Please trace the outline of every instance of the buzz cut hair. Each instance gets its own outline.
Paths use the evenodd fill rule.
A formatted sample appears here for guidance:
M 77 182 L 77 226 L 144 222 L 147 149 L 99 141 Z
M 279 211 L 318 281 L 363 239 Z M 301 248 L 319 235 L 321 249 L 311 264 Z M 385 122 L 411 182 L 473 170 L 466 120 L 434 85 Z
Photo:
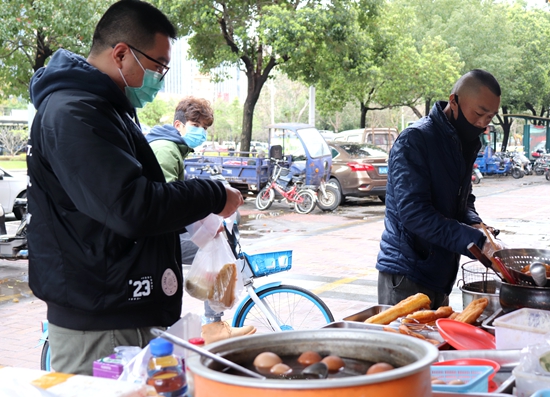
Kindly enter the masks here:
M 481 86 L 485 86 L 495 95 L 501 97 L 501 89 L 499 84 L 495 77 L 490 73 L 481 69 L 473 69 L 462 76 L 455 84 L 451 93 L 454 94 L 462 93 L 466 91 L 471 92 L 478 92 Z
M 210 104 L 206 99 L 190 96 L 183 98 L 178 104 L 174 116 L 174 122 L 179 121 L 185 124 L 188 120 L 199 124 L 205 127 L 210 127 L 213 123 L 214 118 L 213 115 L 213 110 Z
M 158 9 L 149 3 L 139 0 L 120 0 L 109 7 L 98 23 L 94 31 L 91 50 L 91 54 L 97 54 L 122 42 L 131 45 L 144 51 L 151 49 L 155 44 L 155 35 L 159 33 L 168 37 L 175 39 L 177 35 L 176 29 L 166 16 Z

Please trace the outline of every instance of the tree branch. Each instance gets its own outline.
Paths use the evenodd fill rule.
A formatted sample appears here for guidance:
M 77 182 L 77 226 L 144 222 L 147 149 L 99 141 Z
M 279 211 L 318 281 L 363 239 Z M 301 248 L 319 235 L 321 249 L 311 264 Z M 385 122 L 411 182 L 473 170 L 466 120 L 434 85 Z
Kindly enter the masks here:
M 534 117 L 535 115 L 536 117 L 537 113 L 534 107 L 531 103 L 525 102 L 525 106 L 527 110 L 528 109 L 531 112 Z

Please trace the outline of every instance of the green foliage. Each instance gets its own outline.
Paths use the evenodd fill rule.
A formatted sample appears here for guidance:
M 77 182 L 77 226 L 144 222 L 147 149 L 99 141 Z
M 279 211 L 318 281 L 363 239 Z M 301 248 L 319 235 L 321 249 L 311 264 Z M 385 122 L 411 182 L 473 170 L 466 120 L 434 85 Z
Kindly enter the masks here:
M 214 125 L 208 129 L 208 140 L 218 141 L 219 142 L 226 141 L 239 142 L 241 135 L 242 120 L 243 106 L 236 97 L 232 102 L 225 101 L 221 99 L 216 100 L 213 104 L 214 114 Z
M 156 0 L 152 2 L 170 15 L 172 20 L 179 26 L 181 34 L 190 36 L 189 41 L 191 57 L 197 60 L 203 72 L 209 72 L 215 67 L 228 63 L 238 63 L 246 73 L 248 81 L 248 95 L 244 105 L 242 129 L 242 150 L 248 150 L 253 128 L 253 116 L 255 107 L 265 82 L 275 67 L 285 65 L 288 72 L 300 77 L 305 82 L 317 81 L 319 75 L 317 68 L 324 65 L 317 55 L 322 52 L 328 54 L 325 48 L 332 48 L 333 58 L 341 58 L 344 65 L 353 61 L 347 48 L 354 36 L 354 32 L 347 23 L 354 18 L 362 18 L 367 21 L 381 0 L 341 0 L 328 3 L 322 0 L 303 0 L 271 2 L 251 2 L 247 0 L 231 0 L 223 2 L 206 0 Z
M 85 56 L 91 44 L 92 33 L 99 18 L 112 2 L 108 0 L 89 0 L 85 1 L 77 0 L 52 1 L 44 0 L 0 0 L 0 8 L 2 12 L 2 25 L 0 33 L 0 85 L 4 96 L 14 95 L 28 98 L 28 86 L 31 76 L 37 69 L 46 64 L 49 56 L 59 48 L 66 48 L 78 54 Z
M 161 97 L 157 96 L 153 102 L 148 103 L 142 108 L 138 110 L 138 117 L 141 124 L 150 127 L 157 125 L 168 124 L 172 125 L 175 111 L 178 101 L 173 99 L 162 99 Z
M 515 4 L 505 10 L 512 36 L 511 43 L 519 50 L 518 59 L 510 73 L 514 77 L 505 83 L 504 92 L 505 103 L 511 110 L 520 112 L 528 110 L 534 115 L 544 116 L 550 105 L 550 54 L 547 49 L 550 41 L 550 12 L 538 9 L 527 9 L 519 4 Z
M 0 95 L 0 110 L 1 108 L 8 109 L 27 109 L 28 105 L 28 101 L 27 101 L 20 97 L 16 97 L 12 96 L 2 98 Z

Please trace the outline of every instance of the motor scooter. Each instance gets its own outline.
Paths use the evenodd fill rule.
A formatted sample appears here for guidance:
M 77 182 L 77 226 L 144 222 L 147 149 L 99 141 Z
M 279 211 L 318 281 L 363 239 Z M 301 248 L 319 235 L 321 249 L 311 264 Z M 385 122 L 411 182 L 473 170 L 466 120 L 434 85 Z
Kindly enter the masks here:
M 16 260 L 28 258 L 27 239 L 27 227 L 29 216 L 27 212 L 27 198 L 19 198 L 15 200 L 14 209 L 18 209 L 23 215 L 16 231 L 14 234 L 8 234 L 7 231 L 5 221 L 5 212 L 2 206 L 0 204 L 0 259 Z
M 523 152 L 517 152 L 513 155 L 514 163 L 516 164 L 523 170 L 525 175 L 531 175 L 533 174 L 533 170 L 532 165 L 528 158 L 527 158 Z

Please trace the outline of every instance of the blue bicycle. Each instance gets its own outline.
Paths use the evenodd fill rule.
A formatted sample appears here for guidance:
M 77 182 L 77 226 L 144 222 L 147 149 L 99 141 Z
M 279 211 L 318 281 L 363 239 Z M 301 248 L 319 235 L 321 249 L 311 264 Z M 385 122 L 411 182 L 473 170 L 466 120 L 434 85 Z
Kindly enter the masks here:
M 224 224 L 230 246 L 236 258 L 240 260 L 244 286 L 248 294 L 241 302 L 237 308 L 234 316 L 232 326 L 239 327 L 250 325 L 256 327 L 258 332 L 264 332 L 311 329 L 318 329 L 327 324 L 334 321 L 334 317 L 326 304 L 315 294 L 301 287 L 290 285 L 284 285 L 281 281 L 265 284 L 255 289 L 254 284 L 254 279 L 289 270 L 292 264 L 292 251 L 283 251 L 249 255 L 241 251 L 239 241 L 239 231 L 235 223 L 231 231 Z

